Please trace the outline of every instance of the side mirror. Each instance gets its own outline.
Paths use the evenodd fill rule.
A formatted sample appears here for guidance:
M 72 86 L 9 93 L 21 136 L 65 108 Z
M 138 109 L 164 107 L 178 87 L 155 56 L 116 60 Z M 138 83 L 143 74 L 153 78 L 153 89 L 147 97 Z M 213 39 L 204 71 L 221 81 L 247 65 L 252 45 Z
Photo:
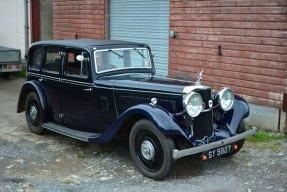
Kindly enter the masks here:
M 82 55 L 78 55 L 76 58 L 77 60 L 81 62 L 85 60 L 84 56 Z

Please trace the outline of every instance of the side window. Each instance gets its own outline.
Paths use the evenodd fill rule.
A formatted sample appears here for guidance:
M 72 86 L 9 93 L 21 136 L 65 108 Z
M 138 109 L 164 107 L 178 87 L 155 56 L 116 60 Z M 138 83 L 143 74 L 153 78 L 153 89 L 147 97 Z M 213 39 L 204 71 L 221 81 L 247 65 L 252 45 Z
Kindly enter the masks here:
M 30 61 L 29 64 L 29 68 L 30 70 L 34 70 L 39 71 L 41 66 L 42 60 L 42 47 L 36 47 L 38 48 L 34 49 L 31 55 Z
M 68 76 L 78 77 L 83 78 L 87 78 L 88 76 L 89 57 L 88 53 L 85 51 L 78 49 L 67 49 L 67 56 L 65 70 L 65 75 Z
M 47 47 L 45 50 L 45 60 L 43 68 L 43 71 L 54 73 L 59 73 L 61 66 L 61 52 L 62 48 L 60 47 Z

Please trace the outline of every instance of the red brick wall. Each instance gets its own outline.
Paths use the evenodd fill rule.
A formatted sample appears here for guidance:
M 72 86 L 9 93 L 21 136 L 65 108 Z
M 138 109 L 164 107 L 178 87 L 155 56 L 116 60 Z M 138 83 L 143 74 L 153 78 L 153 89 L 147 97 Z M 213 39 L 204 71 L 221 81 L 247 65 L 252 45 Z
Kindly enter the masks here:
M 53 0 L 53 39 L 75 39 L 76 33 L 79 38 L 92 38 L 105 39 L 105 0 L 69 0 L 71 1 L 63 0 Z
M 287 0 L 221 0 L 207 1 L 185 0 L 171 0 L 170 5 L 170 31 L 177 31 L 176 38 L 170 39 L 169 58 L 169 74 L 172 75 L 178 71 L 183 71 L 195 77 L 198 68 L 204 69 L 203 78 L 204 83 L 218 90 L 224 86 L 229 86 L 236 94 L 240 94 L 248 101 L 256 104 L 280 108 L 282 107 L 283 93 L 287 93 L 287 82 L 286 78 L 287 60 Z M 218 56 L 218 46 L 222 46 L 222 56 Z

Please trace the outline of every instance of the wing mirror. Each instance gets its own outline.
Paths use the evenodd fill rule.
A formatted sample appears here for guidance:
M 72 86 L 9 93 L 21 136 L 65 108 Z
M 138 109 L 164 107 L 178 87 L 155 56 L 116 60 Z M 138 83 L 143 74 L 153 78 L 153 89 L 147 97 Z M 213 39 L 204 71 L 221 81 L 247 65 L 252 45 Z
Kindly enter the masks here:
M 81 62 L 85 60 L 84 56 L 82 55 L 78 55 L 76 58 L 77 60 Z

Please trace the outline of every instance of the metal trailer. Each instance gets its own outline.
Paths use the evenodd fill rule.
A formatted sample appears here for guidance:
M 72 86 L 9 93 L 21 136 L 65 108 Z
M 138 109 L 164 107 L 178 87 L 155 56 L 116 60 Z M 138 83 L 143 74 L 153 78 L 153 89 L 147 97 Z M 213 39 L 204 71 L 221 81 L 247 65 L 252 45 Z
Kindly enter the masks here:
M 0 46 L 0 74 L 1 72 L 6 73 L 2 75 L 5 76 L 9 76 L 9 73 L 12 72 L 21 71 L 21 50 L 12 48 Z

